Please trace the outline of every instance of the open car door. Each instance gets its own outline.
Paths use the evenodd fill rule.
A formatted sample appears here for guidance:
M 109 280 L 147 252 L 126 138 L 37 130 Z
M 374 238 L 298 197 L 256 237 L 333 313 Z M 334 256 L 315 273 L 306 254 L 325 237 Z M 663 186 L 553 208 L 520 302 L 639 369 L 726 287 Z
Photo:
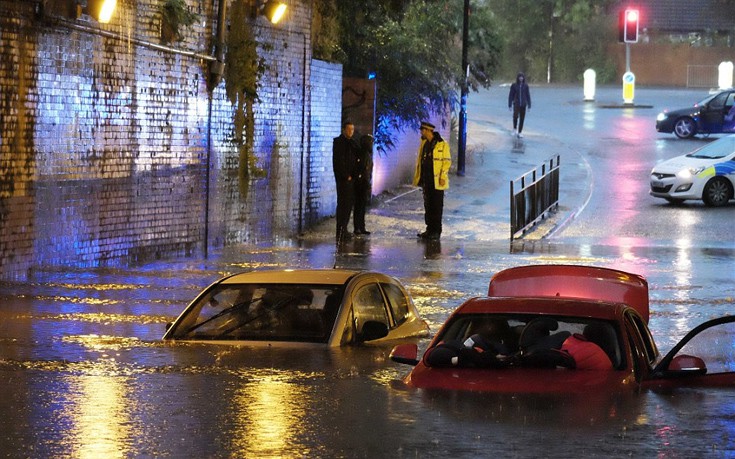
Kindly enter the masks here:
M 676 345 L 663 358 L 653 370 L 650 377 L 643 385 L 650 388 L 698 387 L 735 387 L 735 316 L 725 316 L 708 321 L 694 328 Z
M 529 265 L 510 268 L 497 273 L 491 278 L 488 289 L 488 296 L 524 297 L 556 297 L 577 298 L 625 304 L 635 309 L 647 323 L 649 318 L 649 307 L 648 284 L 643 276 L 609 268 L 574 265 Z

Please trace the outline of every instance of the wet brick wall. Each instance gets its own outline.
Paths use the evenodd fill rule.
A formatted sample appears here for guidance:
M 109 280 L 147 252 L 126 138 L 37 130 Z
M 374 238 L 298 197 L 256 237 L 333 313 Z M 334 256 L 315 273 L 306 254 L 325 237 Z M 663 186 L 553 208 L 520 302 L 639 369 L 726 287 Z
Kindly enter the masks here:
M 310 167 L 308 172 L 307 183 L 309 193 L 306 203 L 306 216 L 305 227 L 314 224 L 319 218 L 334 214 L 336 207 L 336 187 L 333 174 L 332 157 L 333 139 L 341 133 L 341 118 L 342 100 L 334 90 L 342 87 L 342 68 L 340 64 L 335 64 L 318 61 L 313 61 L 311 69 L 312 82 L 311 93 L 311 110 L 310 141 L 308 154 Z
M 191 0 L 186 3 L 203 20 L 186 30 L 183 41 L 161 46 L 159 2 L 153 0 L 119 1 L 115 17 L 109 25 L 100 25 L 88 17 L 60 19 L 55 15 L 36 16 L 34 2 L 0 1 L 0 277 L 22 278 L 33 268 L 109 266 L 163 257 L 182 256 L 230 244 L 268 240 L 285 241 L 305 226 L 334 213 L 334 187 L 331 169 L 331 137 L 339 132 L 339 118 L 341 66 L 311 61 L 309 33 L 310 2 L 291 2 L 287 19 L 278 29 L 259 18 L 252 22 L 268 67 L 259 87 L 260 102 L 255 106 L 255 157 L 264 177 L 250 179 L 245 187 L 239 173 L 239 152 L 233 142 L 233 107 L 226 96 L 223 82 L 210 95 L 205 83 L 212 46 L 217 1 Z

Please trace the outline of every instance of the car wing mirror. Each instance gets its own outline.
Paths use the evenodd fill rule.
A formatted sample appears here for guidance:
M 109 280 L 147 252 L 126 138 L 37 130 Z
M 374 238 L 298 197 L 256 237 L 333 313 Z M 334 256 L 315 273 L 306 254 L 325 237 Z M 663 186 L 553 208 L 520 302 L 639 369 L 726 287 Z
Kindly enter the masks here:
M 402 364 L 417 365 L 419 361 L 417 358 L 418 354 L 418 345 L 414 343 L 406 343 L 395 346 L 392 350 L 389 356 L 390 360 Z
M 375 321 L 367 321 L 362 325 L 362 330 L 359 336 L 359 341 L 362 342 L 370 341 L 386 337 L 388 334 L 388 328 L 386 324 L 381 322 Z
M 702 375 L 706 374 L 707 370 L 705 362 L 701 358 L 694 356 L 682 354 L 673 358 L 667 368 L 667 373 L 674 375 Z

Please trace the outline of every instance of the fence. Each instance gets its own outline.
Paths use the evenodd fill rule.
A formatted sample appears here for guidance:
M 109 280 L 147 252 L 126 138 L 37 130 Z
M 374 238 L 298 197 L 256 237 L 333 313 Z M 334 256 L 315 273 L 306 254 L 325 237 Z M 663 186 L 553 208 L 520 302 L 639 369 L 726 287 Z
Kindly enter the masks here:
M 710 65 L 687 65 L 687 88 L 714 88 L 718 87 L 718 66 Z
M 559 188 L 560 155 L 548 159 L 548 172 L 546 163 L 526 173 L 510 182 L 511 241 L 519 235 L 523 233 L 543 219 L 552 208 L 558 208 Z

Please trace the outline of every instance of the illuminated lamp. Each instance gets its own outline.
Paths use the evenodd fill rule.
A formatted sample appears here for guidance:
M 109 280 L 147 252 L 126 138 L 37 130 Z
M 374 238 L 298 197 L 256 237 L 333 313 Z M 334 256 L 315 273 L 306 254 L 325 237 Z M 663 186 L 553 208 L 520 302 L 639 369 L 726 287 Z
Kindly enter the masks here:
M 267 0 L 261 6 L 257 6 L 260 0 L 256 0 L 256 5 L 253 9 L 253 18 L 255 18 L 259 13 L 264 15 L 271 23 L 276 24 L 283 18 L 287 9 L 287 5 L 281 1 L 275 0 Z
M 88 0 L 85 12 L 96 20 L 101 23 L 109 23 L 116 7 L 117 0 Z
M 268 0 L 265 4 L 263 8 L 263 13 L 268 19 L 271 23 L 276 24 L 283 18 L 287 9 L 287 4 L 274 0 Z
M 583 87 L 584 101 L 593 101 L 595 97 L 596 85 L 596 72 L 592 69 L 587 69 L 583 75 L 584 82 Z
M 634 101 L 635 81 L 635 75 L 629 71 L 624 73 L 623 78 L 623 100 L 625 105 L 632 105 Z
M 724 61 L 719 64 L 718 69 L 718 83 L 719 89 L 727 89 L 733 87 L 733 69 L 734 67 L 732 61 Z

